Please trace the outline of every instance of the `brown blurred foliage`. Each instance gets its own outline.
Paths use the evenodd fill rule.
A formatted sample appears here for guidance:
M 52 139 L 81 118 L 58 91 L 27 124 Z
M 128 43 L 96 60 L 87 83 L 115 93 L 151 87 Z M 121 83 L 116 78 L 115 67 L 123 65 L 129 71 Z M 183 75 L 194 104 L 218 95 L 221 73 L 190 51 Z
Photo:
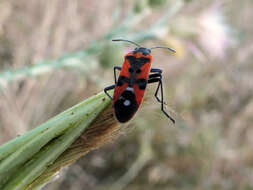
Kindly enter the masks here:
M 161 31 L 158 39 L 140 42 L 148 47 L 155 45 L 166 45 L 178 50 L 175 57 L 165 51 L 153 51 L 154 65 L 163 69 L 168 109 L 176 119 L 175 127 L 160 113 L 159 106 L 153 98 L 154 88 L 150 88 L 147 93 L 148 98 L 122 137 L 112 143 L 92 152 L 59 174 L 60 178 L 48 185 L 43 189 L 68 189 L 72 190 L 85 189 L 123 189 L 128 190 L 153 189 L 253 189 L 253 153 L 252 149 L 253 139 L 253 131 L 250 127 L 253 113 L 252 93 L 253 69 L 252 65 L 253 45 L 251 44 L 253 28 L 251 23 L 253 2 L 249 0 L 241 1 L 221 0 L 223 1 L 185 0 L 181 9 L 173 18 L 168 20 L 169 31 Z M 72 52 L 88 47 L 93 40 L 101 40 L 114 27 L 122 22 L 130 10 L 141 11 L 149 10 L 149 15 L 143 19 L 142 24 L 137 26 L 135 30 L 144 30 L 162 16 L 168 6 L 173 6 L 176 0 L 158 1 L 145 0 L 137 1 L 116 0 L 70 1 L 63 0 L 19 1 L 9 0 L 0 3 L 0 67 L 1 71 L 30 66 L 47 59 L 55 59 L 68 52 Z M 112 67 L 123 62 L 114 63 L 120 58 L 111 56 L 122 54 L 113 45 L 107 49 L 91 63 L 86 62 L 83 64 L 100 64 L 95 73 L 89 73 L 88 77 L 82 71 L 59 69 L 39 76 L 11 82 L 0 94 L 0 144 L 5 142 L 45 121 L 58 113 L 101 90 L 104 86 L 113 82 Z M 113 19 L 116 13 L 120 16 L 118 22 Z M 102 81 L 92 80 L 95 75 Z M 129 51 L 127 44 L 125 52 Z

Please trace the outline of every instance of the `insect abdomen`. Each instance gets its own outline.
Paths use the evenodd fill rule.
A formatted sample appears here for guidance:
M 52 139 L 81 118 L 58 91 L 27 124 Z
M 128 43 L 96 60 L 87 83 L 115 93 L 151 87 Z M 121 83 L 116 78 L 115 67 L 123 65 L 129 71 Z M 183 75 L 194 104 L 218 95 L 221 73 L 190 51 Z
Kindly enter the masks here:
M 119 122 L 126 122 L 130 120 L 136 112 L 137 111 L 139 106 L 136 100 L 136 96 L 133 90 L 133 88 L 129 88 L 129 86 L 121 95 L 118 100 L 114 102 L 115 115 Z

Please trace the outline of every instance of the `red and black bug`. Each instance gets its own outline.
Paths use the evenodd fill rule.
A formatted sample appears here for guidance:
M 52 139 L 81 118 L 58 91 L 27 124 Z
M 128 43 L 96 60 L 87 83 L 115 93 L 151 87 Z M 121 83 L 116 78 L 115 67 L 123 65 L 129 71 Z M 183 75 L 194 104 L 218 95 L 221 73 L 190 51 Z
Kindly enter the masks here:
M 113 101 L 113 105 L 116 117 L 119 122 L 126 122 L 130 120 L 134 115 L 142 102 L 145 91 L 147 84 L 152 83 L 158 83 L 157 88 L 155 92 L 155 97 L 160 104 L 161 102 L 161 109 L 164 114 L 175 124 L 175 121 L 164 109 L 163 89 L 162 76 L 162 70 L 158 68 L 151 68 L 152 57 L 151 52 L 152 49 L 160 48 L 164 48 L 174 52 L 176 51 L 172 49 L 167 47 L 158 47 L 146 48 L 142 47 L 136 43 L 128 40 L 120 39 L 115 39 L 111 41 L 122 41 L 131 43 L 137 46 L 134 51 L 132 51 L 125 55 L 125 60 L 122 67 L 118 66 L 114 66 L 114 76 L 115 84 L 105 88 L 104 91 Z M 113 98 L 107 92 L 108 90 L 115 89 Z M 121 71 L 117 80 L 116 78 L 116 69 Z M 157 96 L 160 89 L 161 95 L 161 99 Z

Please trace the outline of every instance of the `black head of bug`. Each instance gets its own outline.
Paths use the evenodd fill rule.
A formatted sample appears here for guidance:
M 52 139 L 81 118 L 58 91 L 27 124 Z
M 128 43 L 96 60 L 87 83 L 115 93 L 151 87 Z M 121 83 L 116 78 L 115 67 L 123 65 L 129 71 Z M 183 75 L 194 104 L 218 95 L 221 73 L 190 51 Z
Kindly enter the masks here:
M 146 56 L 150 54 L 151 53 L 151 49 L 142 47 L 137 47 L 139 48 L 135 48 L 135 50 L 133 52 L 134 54 L 139 53 L 141 53 Z

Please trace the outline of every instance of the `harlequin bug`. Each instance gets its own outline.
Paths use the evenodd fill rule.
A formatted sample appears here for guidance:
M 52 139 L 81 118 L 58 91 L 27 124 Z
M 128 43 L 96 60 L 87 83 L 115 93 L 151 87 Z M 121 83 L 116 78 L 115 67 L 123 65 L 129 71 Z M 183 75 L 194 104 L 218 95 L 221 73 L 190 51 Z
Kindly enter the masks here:
M 125 60 L 122 67 L 118 66 L 114 66 L 114 76 L 115 84 L 107 87 L 103 91 L 112 99 L 115 115 L 118 121 L 123 123 L 129 121 L 134 115 L 142 102 L 145 91 L 147 84 L 152 83 L 158 83 L 157 88 L 155 92 L 155 97 L 160 104 L 161 102 L 161 109 L 164 114 L 175 124 L 175 121 L 164 109 L 163 89 L 162 76 L 162 70 L 158 68 L 151 68 L 152 57 L 151 52 L 152 49 L 160 48 L 164 48 L 174 52 L 176 51 L 172 49 L 167 47 L 161 47 L 161 46 L 149 48 L 145 48 L 134 42 L 128 40 L 120 39 L 115 39 L 111 41 L 122 41 L 131 43 L 137 46 L 134 50 L 130 52 L 125 55 Z M 113 97 L 110 96 L 107 91 L 115 88 Z M 119 76 L 116 80 L 116 70 L 121 71 Z M 158 93 L 159 89 L 161 93 L 161 100 L 158 96 Z

